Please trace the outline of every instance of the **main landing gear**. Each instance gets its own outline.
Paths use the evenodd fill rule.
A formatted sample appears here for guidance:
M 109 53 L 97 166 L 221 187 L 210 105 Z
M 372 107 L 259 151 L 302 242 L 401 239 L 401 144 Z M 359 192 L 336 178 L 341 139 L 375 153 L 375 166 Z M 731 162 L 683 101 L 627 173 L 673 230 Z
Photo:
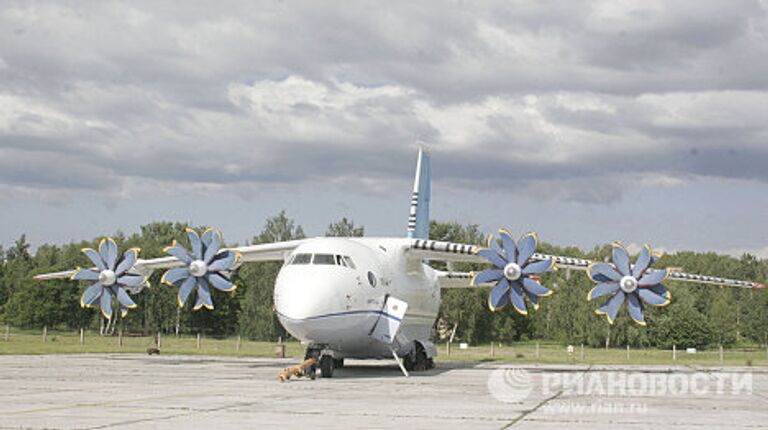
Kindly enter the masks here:
M 404 366 L 409 372 L 413 371 L 417 372 L 424 371 L 435 368 L 435 366 L 433 358 L 429 358 L 424 348 L 420 343 L 416 342 L 415 349 L 404 358 Z

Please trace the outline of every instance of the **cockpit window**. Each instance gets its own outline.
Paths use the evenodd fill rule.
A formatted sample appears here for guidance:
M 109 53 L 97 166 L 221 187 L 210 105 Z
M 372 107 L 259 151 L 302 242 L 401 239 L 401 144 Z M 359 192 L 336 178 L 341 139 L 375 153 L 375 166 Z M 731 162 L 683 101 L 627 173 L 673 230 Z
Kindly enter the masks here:
M 292 260 L 290 264 L 297 265 L 295 264 L 300 264 L 304 265 L 306 264 L 310 264 L 312 258 L 312 254 L 296 254 Z
M 320 265 L 334 265 L 336 264 L 335 260 L 334 255 L 328 254 L 314 254 L 313 264 Z
M 348 256 L 329 254 L 313 254 L 303 253 L 293 255 L 286 263 L 286 265 L 306 265 L 310 264 L 317 265 L 334 265 L 356 269 L 356 267 L 351 258 Z

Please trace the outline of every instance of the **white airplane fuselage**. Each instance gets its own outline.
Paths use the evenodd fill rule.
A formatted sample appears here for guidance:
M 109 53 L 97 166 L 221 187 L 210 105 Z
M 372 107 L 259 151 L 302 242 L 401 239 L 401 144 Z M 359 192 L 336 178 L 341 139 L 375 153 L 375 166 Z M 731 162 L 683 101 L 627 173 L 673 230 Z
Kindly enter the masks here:
M 310 345 L 319 345 L 332 350 L 341 357 L 360 358 L 378 358 L 392 356 L 389 346 L 370 337 L 371 330 L 382 315 L 386 297 L 391 296 L 407 302 L 408 306 L 400 327 L 400 333 L 410 341 L 427 341 L 439 310 L 440 292 L 435 271 L 421 262 L 410 262 L 405 256 L 410 243 L 409 239 L 350 238 L 329 238 L 314 239 L 296 248 L 286 260 L 277 277 L 274 292 L 274 302 L 279 321 L 291 335 Z M 406 345 L 392 345 L 397 349 Z

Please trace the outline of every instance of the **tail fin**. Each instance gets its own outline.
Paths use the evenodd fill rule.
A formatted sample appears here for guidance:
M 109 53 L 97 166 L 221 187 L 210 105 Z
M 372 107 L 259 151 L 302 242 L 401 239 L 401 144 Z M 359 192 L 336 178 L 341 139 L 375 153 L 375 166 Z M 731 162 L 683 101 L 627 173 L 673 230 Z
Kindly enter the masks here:
M 419 150 L 409 216 L 407 238 L 425 239 L 429 239 L 429 225 L 430 221 L 429 212 L 429 205 L 431 197 L 430 158 L 430 154 L 421 147 Z

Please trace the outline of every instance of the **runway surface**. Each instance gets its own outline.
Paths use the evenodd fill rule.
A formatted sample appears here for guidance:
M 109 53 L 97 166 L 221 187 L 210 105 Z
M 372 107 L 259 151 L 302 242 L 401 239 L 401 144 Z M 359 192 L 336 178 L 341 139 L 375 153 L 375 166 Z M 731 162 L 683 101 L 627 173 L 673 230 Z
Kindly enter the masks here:
M 440 362 L 435 370 L 405 378 L 393 362 L 351 361 L 331 379 L 276 381 L 277 372 L 295 362 L 281 359 L 100 354 L 90 355 L 0 356 L 0 428 L 123 429 L 215 428 L 219 430 L 241 428 L 321 429 L 342 428 L 391 429 L 396 428 L 457 429 L 547 428 L 592 429 L 638 428 L 713 429 L 763 428 L 768 426 L 768 368 L 699 369 L 687 367 L 667 367 L 528 365 L 488 363 Z

